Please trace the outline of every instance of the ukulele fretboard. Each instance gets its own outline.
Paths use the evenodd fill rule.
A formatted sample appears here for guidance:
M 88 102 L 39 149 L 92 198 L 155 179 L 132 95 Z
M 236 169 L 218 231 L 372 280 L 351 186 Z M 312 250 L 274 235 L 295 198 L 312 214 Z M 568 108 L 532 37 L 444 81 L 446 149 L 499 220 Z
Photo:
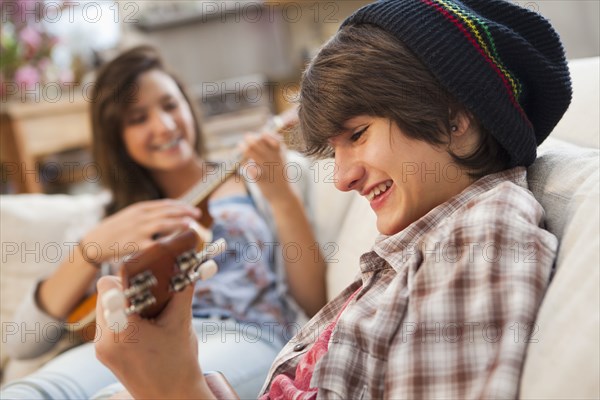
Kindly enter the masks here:
M 242 154 L 236 153 L 234 156 L 227 160 L 212 164 L 215 168 L 210 170 L 205 173 L 203 178 L 184 194 L 179 199 L 187 204 L 195 206 L 200 203 L 209 195 L 222 183 L 231 176 L 236 173 L 243 158 Z

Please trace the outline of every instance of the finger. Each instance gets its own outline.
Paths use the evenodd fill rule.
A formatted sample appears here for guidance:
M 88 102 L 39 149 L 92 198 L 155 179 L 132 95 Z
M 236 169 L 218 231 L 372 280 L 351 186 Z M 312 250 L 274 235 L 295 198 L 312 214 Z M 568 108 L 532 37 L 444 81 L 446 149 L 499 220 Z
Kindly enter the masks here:
M 243 142 L 246 149 L 251 149 L 257 147 L 257 143 L 259 140 L 259 135 L 255 133 L 246 133 L 243 138 Z
M 186 326 L 191 323 L 192 317 L 191 309 L 194 293 L 194 285 L 190 284 L 182 291 L 174 294 L 165 308 L 157 318 L 156 323 L 163 326 Z
M 187 210 L 193 213 L 200 211 L 196 208 L 180 200 L 176 199 L 160 199 L 158 200 L 154 200 L 137 203 L 141 205 L 137 210 L 144 212 L 152 212 L 164 210 Z
M 282 142 L 282 139 L 280 135 L 278 135 L 268 132 L 264 132 L 266 133 L 263 133 L 261 138 L 263 139 L 264 143 L 270 147 L 275 150 L 279 149 Z
M 261 157 L 267 158 L 271 158 L 275 157 L 280 158 L 281 151 L 284 147 L 284 144 L 280 136 L 268 133 L 262 133 L 258 139 L 252 140 L 249 150 L 253 152 L 257 155 Z
M 102 299 L 105 294 L 110 290 L 115 289 L 122 291 L 122 286 L 120 278 L 113 276 L 104 276 L 97 281 L 96 286 L 98 294 L 98 301 L 96 301 L 96 321 L 101 328 L 108 327 L 104 316 L 104 309 Z
M 245 153 L 246 159 L 254 159 L 258 162 L 268 159 L 269 152 L 273 150 L 263 141 L 255 138 L 249 138 L 246 142 L 246 149 Z
M 171 205 L 159 208 L 148 211 L 144 213 L 144 219 L 147 221 L 165 220 L 186 218 L 199 219 L 202 213 L 199 208 L 187 205 Z
M 180 231 L 190 229 L 190 227 L 195 221 L 194 219 L 187 217 L 182 218 L 168 219 L 164 219 L 160 221 L 153 221 L 152 226 L 149 230 L 153 235 L 157 234 L 162 236 L 163 235 L 168 235 Z
M 276 137 L 276 134 L 268 132 L 260 132 L 262 133 L 250 135 L 248 139 L 249 146 L 255 149 L 268 149 L 277 148 L 278 144 L 278 141 Z
M 111 289 L 116 288 L 122 291 L 122 286 L 121 279 L 116 276 L 108 275 L 110 276 L 104 276 L 99 279 L 96 284 L 97 290 L 99 295 L 100 295 Z
M 126 317 L 126 324 L 117 326 L 115 322 L 106 320 L 104 313 L 107 311 L 104 307 L 104 296 L 111 290 L 117 290 L 122 292 L 122 285 L 119 278 L 112 276 L 106 276 L 99 279 L 96 285 L 98 293 L 98 300 L 96 303 L 96 335 L 94 339 L 95 345 L 96 358 L 112 370 L 118 378 L 123 378 L 119 372 L 123 370 L 122 365 L 125 361 L 120 350 L 120 343 L 125 343 L 125 338 L 129 336 L 137 331 L 136 325 L 141 321 L 140 317 L 134 314 Z M 123 310 L 126 306 L 125 301 L 123 303 Z
M 110 321 L 107 321 L 104 314 L 105 309 L 103 303 L 103 298 L 109 290 L 115 289 L 122 292 L 123 288 L 122 283 L 120 278 L 115 276 L 104 276 L 99 279 L 96 284 L 98 295 L 98 300 L 96 303 L 96 321 L 99 327 L 98 332 L 102 332 L 106 328 L 112 331 L 115 327 L 114 324 L 109 325 Z M 136 314 L 127 315 L 127 324 L 138 323 L 141 317 Z M 127 334 L 126 327 L 120 327 L 120 335 Z M 127 306 L 124 301 L 123 306 L 123 310 Z
M 261 169 L 259 165 L 253 160 L 255 159 L 250 158 L 245 164 L 243 170 L 242 168 L 243 174 L 244 176 L 251 181 L 255 182 L 258 178 L 259 172 Z

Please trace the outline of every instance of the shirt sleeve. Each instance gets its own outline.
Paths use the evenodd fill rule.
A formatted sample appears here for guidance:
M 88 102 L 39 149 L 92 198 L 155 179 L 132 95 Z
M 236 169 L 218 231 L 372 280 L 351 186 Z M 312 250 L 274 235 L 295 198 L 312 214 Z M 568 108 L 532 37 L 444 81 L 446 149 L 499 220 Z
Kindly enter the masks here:
M 8 356 L 15 359 L 30 359 L 35 358 L 49 351 L 59 342 L 63 335 L 63 322 L 47 314 L 40 308 L 35 299 L 37 291 L 41 282 L 38 282 L 28 294 L 16 311 L 14 316 L 11 322 L 7 322 L 3 328 L 6 341 L 6 345 L 5 349 Z
M 479 205 L 424 238 L 418 251 L 422 260 L 409 273 L 410 299 L 405 319 L 393 339 L 385 382 L 386 398 L 516 398 L 521 370 L 527 345 L 534 346 L 537 340 L 535 320 L 538 309 L 549 282 L 557 247 L 557 240 L 553 235 L 539 227 L 543 212 L 537 203 L 525 204 L 522 209 L 496 198 L 487 205 Z

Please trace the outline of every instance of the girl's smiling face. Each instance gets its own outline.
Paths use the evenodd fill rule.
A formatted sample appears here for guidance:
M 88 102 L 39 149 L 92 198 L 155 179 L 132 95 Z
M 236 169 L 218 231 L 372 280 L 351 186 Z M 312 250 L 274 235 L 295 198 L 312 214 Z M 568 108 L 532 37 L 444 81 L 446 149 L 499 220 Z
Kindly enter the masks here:
M 190 107 L 175 81 L 167 74 L 160 70 L 151 70 L 140 75 L 137 81 L 137 92 L 124 117 L 123 140 L 128 153 L 134 161 L 151 171 L 160 171 L 173 170 L 187 164 L 195 157 L 195 130 L 194 119 Z
M 420 140 L 413 139 L 404 134 L 396 124 L 388 119 L 368 116 L 357 116 L 345 122 L 346 130 L 339 135 L 328 140 L 335 154 L 335 186 L 342 191 L 355 190 L 367 199 L 377 216 L 377 228 L 382 234 L 392 235 L 401 231 L 436 207 L 462 191 L 473 181 L 468 174 L 457 165 L 447 151 L 446 146 L 436 146 Z

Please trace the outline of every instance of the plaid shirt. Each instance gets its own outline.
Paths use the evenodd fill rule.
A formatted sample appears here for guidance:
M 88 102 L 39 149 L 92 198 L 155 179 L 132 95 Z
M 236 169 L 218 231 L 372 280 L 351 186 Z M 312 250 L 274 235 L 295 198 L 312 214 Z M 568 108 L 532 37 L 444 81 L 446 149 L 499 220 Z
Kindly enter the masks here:
M 378 237 L 372 251 L 361 256 L 358 279 L 326 306 L 287 344 L 273 364 L 263 392 L 267 391 L 274 376 L 284 374 L 292 377 L 299 360 L 315 341 L 352 293 L 361 288 L 342 314 L 331 337 L 328 351 L 316 365 L 310 386 L 318 388 L 318 397 L 350 399 L 409 398 L 463 399 L 470 398 L 517 398 L 520 373 L 527 345 L 536 343 L 535 316 L 549 281 L 557 247 L 557 239 L 542 228 L 544 211 L 527 188 L 525 168 L 520 167 L 481 178 L 461 193 L 433 210 L 398 234 Z

